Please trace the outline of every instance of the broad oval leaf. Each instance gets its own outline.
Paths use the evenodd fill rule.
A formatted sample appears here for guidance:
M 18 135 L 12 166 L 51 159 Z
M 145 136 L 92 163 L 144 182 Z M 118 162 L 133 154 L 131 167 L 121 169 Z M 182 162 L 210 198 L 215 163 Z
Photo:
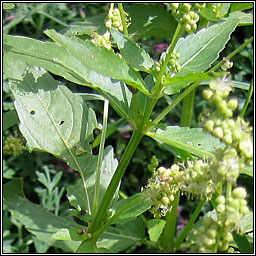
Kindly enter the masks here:
M 172 146 L 183 150 L 188 152 L 201 158 L 212 157 L 214 153 L 212 153 L 216 148 L 220 148 L 224 147 L 224 143 L 222 143 L 216 138 L 210 134 L 205 132 L 200 128 L 179 127 L 177 126 L 168 126 L 165 130 L 157 129 L 156 132 L 150 132 L 146 134 L 154 139 L 159 142 L 165 143 Z
M 152 219 L 147 222 L 147 226 L 149 235 L 150 241 L 155 242 L 157 242 L 165 226 L 166 222 L 167 221 L 160 219 Z
M 32 73 L 27 73 L 22 81 L 10 80 L 10 86 L 15 98 L 15 106 L 20 122 L 20 129 L 27 141 L 28 146 L 30 150 L 37 149 L 37 150 L 46 151 L 56 156 L 60 156 L 63 151 L 70 149 L 81 140 L 86 139 L 87 138 L 81 138 L 82 134 L 82 124 L 85 122 L 84 117 L 84 111 L 88 112 L 81 96 L 72 93 L 66 86 L 62 85 L 53 79 L 49 74 L 42 70 L 42 75 L 35 78 Z

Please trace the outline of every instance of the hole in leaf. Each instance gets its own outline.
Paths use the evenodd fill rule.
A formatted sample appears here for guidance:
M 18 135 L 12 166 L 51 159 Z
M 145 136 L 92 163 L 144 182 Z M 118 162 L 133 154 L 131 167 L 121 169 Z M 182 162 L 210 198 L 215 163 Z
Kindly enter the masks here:
M 64 121 L 63 120 L 59 122 L 58 125 L 60 125 L 60 126 L 64 124 Z
M 30 112 L 31 115 L 34 115 L 35 113 L 34 109 L 33 111 L 32 109 Z

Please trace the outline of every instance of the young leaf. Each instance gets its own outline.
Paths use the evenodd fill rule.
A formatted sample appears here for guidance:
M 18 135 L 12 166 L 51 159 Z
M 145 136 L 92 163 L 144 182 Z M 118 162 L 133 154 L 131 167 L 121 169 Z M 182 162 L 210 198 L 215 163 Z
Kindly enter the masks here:
M 147 222 L 147 226 L 149 235 L 150 241 L 155 242 L 157 242 L 165 226 L 166 222 L 167 221 L 160 219 L 152 219 Z
M 162 142 L 177 148 L 181 149 L 197 156 L 201 158 L 209 157 L 213 156 L 212 152 L 217 148 L 221 148 L 225 145 L 216 138 L 211 135 L 211 134 L 203 132 L 202 128 L 194 128 L 184 127 L 172 126 L 168 126 L 165 130 L 159 129 L 155 132 L 150 132 L 146 134 L 159 142 Z
M 81 228 L 64 228 L 60 229 L 51 236 L 54 239 L 59 240 L 76 241 L 82 241 L 87 239 L 88 237 L 88 235 L 84 229 L 80 227 Z
M 239 23 L 239 19 L 233 18 L 228 18 L 226 21 L 219 24 L 213 25 L 208 28 L 204 28 L 197 33 L 189 35 L 185 39 L 183 38 L 179 39 L 175 48 L 176 52 L 178 52 L 181 56 L 178 62 L 181 68 L 177 75 L 182 76 L 189 74 L 193 72 L 203 72 L 207 70 L 214 61 L 218 58 L 219 54 L 223 49 L 225 45 L 230 38 L 231 34 Z M 165 94 L 171 94 L 173 90 L 171 85 L 165 89 Z M 179 85 L 179 89 L 185 88 L 189 83 L 185 82 Z
M 125 61 L 125 60 L 116 55 L 112 50 L 109 50 L 104 47 L 97 46 L 90 41 L 89 40 L 83 41 L 76 38 L 71 39 L 65 36 L 60 34 L 53 30 L 48 30 L 44 33 L 58 43 L 64 48 L 73 56 L 83 65 L 88 69 L 93 71 L 104 76 L 123 81 L 128 84 L 148 95 L 150 93 L 146 90 L 145 85 L 139 73 L 134 71 Z
M 117 44 L 118 48 L 125 59 L 133 68 L 138 70 L 141 71 L 150 72 L 151 67 L 154 65 L 154 62 L 150 57 L 148 53 L 136 43 L 131 40 L 131 39 L 124 37 L 122 33 L 119 32 L 115 29 L 111 28 L 110 31 L 112 36 Z
M 62 228 L 75 228 L 80 229 L 84 227 L 73 222 L 68 219 L 62 217 L 56 216 L 45 209 L 31 202 L 24 197 L 22 179 L 17 178 L 13 178 L 11 182 L 6 183 L 3 188 L 3 194 L 5 203 L 7 210 L 11 212 L 13 217 L 18 219 L 24 225 L 28 231 L 41 240 L 45 242 L 51 246 L 55 246 L 62 249 L 66 252 L 75 252 L 81 242 L 73 241 L 57 241 L 50 236 Z

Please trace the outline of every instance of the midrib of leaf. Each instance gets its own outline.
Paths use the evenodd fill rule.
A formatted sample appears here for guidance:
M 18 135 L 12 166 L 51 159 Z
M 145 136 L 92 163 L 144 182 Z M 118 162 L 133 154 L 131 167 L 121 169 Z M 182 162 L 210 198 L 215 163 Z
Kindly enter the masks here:
M 72 72 L 76 75 L 84 80 L 86 82 L 83 85 L 87 84 L 85 85 L 92 87 L 92 85 L 88 84 L 87 79 L 83 74 L 77 72 L 77 70 L 76 70 L 71 67 L 67 65 L 62 61 L 57 58 L 55 59 L 57 60 L 51 60 L 50 58 L 46 58 L 42 56 L 35 56 L 25 52 L 21 52 L 13 50 L 10 51 L 12 52 L 19 55 L 23 56 L 24 55 L 33 58 L 39 59 L 50 62 L 54 64 L 56 64 L 56 63 Z M 75 58 L 77 62 L 78 60 L 80 64 L 83 65 L 80 60 L 79 60 Z M 45 69 L 49 70 L 46 68 L 45 68 Z M 68 51 L 67 53 L 69 54 Z M 73 55 L 72 57 L 74 58 Z
M 190 62 L 198 55 L 204 50 L 205 50 L 206 46 L 207 48 L 209 44 L 219 36 L 220 33 L 221 34 L 225 29 L 226 31 L 227 27 L 224 27 L 219 34 L 216 34 L 216 36 L 211 39 L 208 43 L 203 46 L 205 47 L 203 47 L 194 55 L 189 59 L 182 65 L 181 64 L 181 68 L 188 64 Z M 230 26 L 232 25 L 231 23 Z
M 57 127 L 53 120 L 54 120 L 49 112 L 47 108 L 43 103 L 41 99 L 38 94 L 36 94 L 32 85 L 28 79 L 27 80 L 27 81 L 31 89 L 37 96 L 38 100 L 43 108 L 46 110 L 47 115 L 51 121 L 55 129 L 62 141 L 65 147 L 68 151 L 75 163 L 77 167 L 83 183 L 84 188 L 87 201 L 89 214 L 91 214 L 91 211 L 89 201 L 89 197 L 85 180 L 83 172 L 79 164 L 76 159 L 71 150 L 68 146 L 65 140 L 60 132 Z M 69 101 L 67 97 L 62 92 L 60 89 L 58 89 L 65 98 Z
M 170 138 L 166 139 L 166 137 L 162 136 L 160 135 L 162 134 L 156 134 L 149 133 L 145 134 L 147 135 L 154 138 L 155 137 L 166 143 L 165 141 L 173 142 L 172 143 L 172 145 L 175 146 L 175 145 L 179 148 L 184 150 L 188 150 L 190 152 L 196 152 L 199 157 L 199 153 L 201 158 L 205 157 L 206 155 L 210 157 L 214 157 L 215 156 L 211 153 L 206 151 L 199 148 L 198 148 L 191 146 L 188 144 L 171 139 Z

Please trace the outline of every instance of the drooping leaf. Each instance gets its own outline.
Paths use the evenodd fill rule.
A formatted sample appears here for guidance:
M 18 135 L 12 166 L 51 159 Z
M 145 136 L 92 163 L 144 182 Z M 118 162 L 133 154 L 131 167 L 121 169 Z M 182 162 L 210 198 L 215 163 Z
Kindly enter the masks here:
M 109 50 L 104 47 L 97 46 L 90 41 L 89 40 L 83 41 L 76 38 L 71 39 L 65 36 L 60 34 L 53 30 L 48 30 L 44 33 L 63 47 L 83 65 L 88 69 L 93 71 L 104 76 L 123 81 L 146 94 L 149 94 L 145 87 L 145 85 L 139 73 L 134 71 L 130 66 L 128 66 L 125 60 L 116 55 L 112 50 Z
M 177 24 L 176 20 L 172 17 L 168 11 L 163 8 L 158 4 L 152 3 L 135 3 L 137 4 L 128 5 L 124 4 L 124 9 L 129 15 L 131 19 L 131 24 L 128 28 L 128 32 L 136 39 L 138 39 L 144 36 L 151 36 L 164 38 L 169 39 L 173 36 Z
M 115 219 L 114 220 L 111 224 L 118 223 L 123 223 L 131 220 L 134 219 L 141 214 L 150 208 L 152 203 L 150 198 L 145 198 L 143 194 L 139 193 L 125 199 L 123 199 L 114 204 L 112 208 L 111 207 L 112 215 L 113 213 Z M 128 204 L 132 204 L 135 200 L 137 203 L 133 204 L 129 209 L 124 211 Z M 136 201 L 140 198 L 139 202 Z M 119 217 L 115 218 L 115 215 Z
M 168 126 L 165 130 L 157 129 L 156 132 L 149 132 L 146 134 L 159 142 L 165 143 L 172 146 L 183 150 L 188 152 L 201 158 L 209 157 L 213 156 L 212 152 L 217 148 L 221 148 L 225 145 L 216 138 L 211 135 L 211 134 L 203 132 L 202 128 L 194 128 L 184 127 L 172 126 Z
M 155 242 L 157 242 L 165 226 L 166 222 L 167 221 L 160 219 L 152 219 L 147 222 L 147 226 L 149 235 L 150 241 Z
M 99 247 L 103 247 L 108 249 L 113 253 L 117 253 L 123 251 L 128 248 L 137 244 L 141 243 L 145 237 L 145 228 L 144 224 L 140 218 L 135 218 L 137 219 L 121 224 L 116 224 L 115 227 L 111 226 L 104 232 L 97 243 L 98 248 Z
M 79 229 L 83 227 L 73 222 L 68 219 L 62 217 L 56 216 L 45 209 L 31 202 L 24 197 L 22 179 L 17 178 L 13 178 L 11 182 L 6 183 L 3 188 L 4 202 L 7 208 L 7 210 L 11 212 L 12 216 L 20 221 L 26 228 L 29 232 L 36 236 L 40 240 L 45 242 L 51 246 L 54 246 L 62 249 L 66 252 L 75 252 L 81 242 L 73 241 L 57 241 L 50 236 L 62 228 L 74 228 Z
M 153 58 L 152 60 L 147 52 L 136 43 L 130 39 L 126 37 L 115 29 L 111 28 L 110 31 L 112 36 L 117 44 L 118 48 L 125 59 L 133 68 L 138 70 L 141 71 L 150 72 L 150 70 L 154 64 Z
M 215 77 L 219 77 L 227 75 L 223 72 L 217 72 L 209 73 L 197 72 L 193 72 L 195 73 L 191 73 L 184 75 L 180 75 L 178 74 L 173 77 L 165 77 L 164 82 L 163 80 L 163 85 L 167 87 L 168 93 L 169 95 L 177 93 L 182 89 L 184 88 L 184 82 L 188 83 L 197 82 L 214 79 Z
M 89 203 L 88 203 L 83 184 L 81 180 L 78 180 L 76 184 L 72 185 L 67 188 L 67 196 L 71 205 L 75 207 L 79 211 L 85 210 L 89 211 L 88 206 L 89 204 L 91 210 L 93 205 L 93 200 L 95 188 L 95 177 L 96 173 L 95 172 L 97 164 L 97 156 L 91 155 L 84 155 L 82 156 L 78 156 L 78 161 L 84 173 L 86 184 L 87 189 L 89 197 Z M 117 166 L 117 161 L 113 155 L 113 148 L 109 145 L 104 151 L 104 155 L 101 170 L 100 186 L 99 197 L 99 205 L 101 201 L 115 171 Z M 119 186 L 113 199 L 114 201 L 117 197 L 117 193 Z
M 177 75 L 178 76 L 183 76 L 195 72 L 203 72 L 207 70 L 214 61 L 218 58 L 219 54 L 223 49 L 226 44 L 230 38 L 231 34 L 239 23 L 239 19 L 233 18 L 229 18 L 224 22 L 213 25 L 208 28 L 201 29 L 198 33 L 189 35 L 185 38 L 181 38 L 177 43 L 175 50 L 182 56 L 177 60 L 181 68 Z M 179 85 L 179 89 L 185 88 L 189 83 L 185 82 Z M 172 90 L 172 86 L 166 87 L 165 93 L 169 94 Z

